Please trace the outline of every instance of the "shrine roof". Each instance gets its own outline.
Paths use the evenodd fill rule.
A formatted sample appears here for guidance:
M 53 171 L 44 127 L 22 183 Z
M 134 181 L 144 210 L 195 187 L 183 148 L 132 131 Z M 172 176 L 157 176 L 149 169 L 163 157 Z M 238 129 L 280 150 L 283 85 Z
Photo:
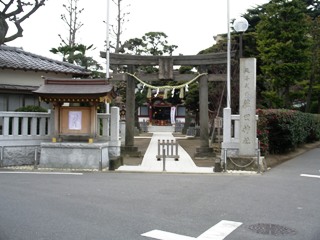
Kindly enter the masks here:
M 33 93 L 42 97 L 65 97 L 67 96 L 73 98 L 94 98 L 106 96 L 115 96 L 114 91 L 113 85 L 112 85 L 105 79 L 45 79 L 45 84 L 41 86 L 36 90 Z
M 90 72 L 83 67 L 72 64 L 65 62 L 55 60 L 35 54 L 25 51 L 20 48 L 3 45 L 0 46 L 0 69 L 8 69 L 30 71 L 39 71 L 59 73 L 65 73 L 72 74 L 75 76 L 89 76 Z

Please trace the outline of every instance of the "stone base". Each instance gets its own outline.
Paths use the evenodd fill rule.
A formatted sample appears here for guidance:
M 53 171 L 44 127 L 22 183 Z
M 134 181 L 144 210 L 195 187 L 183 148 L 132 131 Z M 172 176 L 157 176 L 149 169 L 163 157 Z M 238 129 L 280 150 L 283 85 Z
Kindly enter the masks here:
M 216 155 L 214 151 L 213 152 L 213 148 L 209 147 L 199 147 L 197 148 L 196 149 L 196 154 L 195 152 L 194 157 L 215 157 Z
M 108 143 L 41 143 L 41 155 L 39 165 L 40 168 L 49 168 L 72 169 L 101 169 L 109 167 L 109 155 L 108 151 L 109 145 Z
M 138 147 L 132 146 L 121 146 L 121 156 L 139 157 L 141 157 L 141 153 L 142 152 L 138 151 Z
M 121 166 L 123 165 L 123 159 L 120 155 L 119 157 L 110 157 L 109 168 L 110 171 L 114 171 L 115 170 Z
M 223 170 L 220 159 L 221 158 L 217 157 L 215 159 L 214 172 L 222 172 Z
M 258 163 L 258 158 L 256 157 L 228 157 L 227 160 L 227 170 L 234 170 L 251 171 L 262 172 L 266 171 L 266 165 L 265 158 L 260 156 L 259 161 L 259 166 Z
M 40 156 L 40 150 L 38 146 L 7 146 L 0 150 L 2 150 L 2 162 L 0 159 L 0 167 L 16 166 L 31 165 L 36 165 L 38 160 Z

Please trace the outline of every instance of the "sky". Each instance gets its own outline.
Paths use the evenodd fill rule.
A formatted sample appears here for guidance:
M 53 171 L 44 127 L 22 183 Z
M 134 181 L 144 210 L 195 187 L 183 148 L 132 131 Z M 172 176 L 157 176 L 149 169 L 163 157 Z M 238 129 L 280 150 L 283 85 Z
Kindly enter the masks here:
M 124 26 L 123 33 L 121 38 L 122 42 L 131 38 L 141 38 L 146 32 L 164 32 L 168 37 L 168 44 L 179 46 L 172 55 L 195 55 L 202 50 L 211 46 L 215 43 L 213 37 L 218 34 L 227 33 L 227 0 L 123 0 L 121 4 L 125 7 L 124 11 L 130 13 Z M 23 22 L 22 26 L 24 30 L 23 37 L 7 43 L 10 46 L 21 47 L 25 50 L 33 53 L 58 60 L 62 60 L 61 56 L 50 53 L 49 49 L 58 47 L 61 41 L 57 34 L 61 34 L 65 39 L 68 35 L 68 27 L 61 19 L 61 14 L 66 14 L 63 4 L 69 5 L 69 0 L 48 0 L 46 5 L 37 10 L 31 17 Z M 96 50 L 89 52 L 92 57 L 103 65 L 105 65 L 105 60 L 100 58 L 99 51 L 105 51 L 105 42 L 107 35 L 107 28 L 105 22 L 107 18 L 107 14 L 109 11 L 109 25 L 116 24 L 116 20 L 117 6 L 110 0 L 109 1 L 110 10 L 107 10 L 107 0 L 78 0 L 78 7 L 85 9 L 79 16 L 79 20 L 83 25 L 78 32 L 76 36 L 76 41 L 88 46 L 93 44 Z M 236 19 L 246 12 L 246 10 L 268 2 L 268 0 L 229 0 L 230 19 Z M 110 34 L 108 39 L 113 40 Z

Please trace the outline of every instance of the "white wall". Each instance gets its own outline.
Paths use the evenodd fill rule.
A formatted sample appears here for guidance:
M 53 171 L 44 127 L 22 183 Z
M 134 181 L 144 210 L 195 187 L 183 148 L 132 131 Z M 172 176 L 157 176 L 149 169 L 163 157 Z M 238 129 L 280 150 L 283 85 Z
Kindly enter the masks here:
M 50 78 L 72 78 L 72 74 L 58 73 L 59 74 L 53 73 L 41 72 L 17 70 L 3 69 L 5 70 L 0 70 L 0 80 L 1 78 L 0 84 L 16 85 L 25 86 L 32 86 L 37 87 L 44 84 L 44 80 L 42 76 Z M 14 90 L 10 90 L 10 93 L 0 93 L 0 111 L 13 111 L 18 108 L 29 105 L 40 105 L 45 108 L 49 108 L 49 104 L 43 102 L 39 103 L 38 99 L 32 92 L 28 93 L 15 92 Z
M 38 86 L 43 85 L 44 81 L 41 76 L 47 77 L 60 78 L 70 78 L 73 76 L 70 74 L 66 74 L 62 73 L 56 74 L 57 73 L 38 72 L 30 71 L 14 70 L 10 70 L 4 69 L 6 70 L 0 70 L 0 76 L 1 80 L 0 84 L 20 85 L 31 86 Z

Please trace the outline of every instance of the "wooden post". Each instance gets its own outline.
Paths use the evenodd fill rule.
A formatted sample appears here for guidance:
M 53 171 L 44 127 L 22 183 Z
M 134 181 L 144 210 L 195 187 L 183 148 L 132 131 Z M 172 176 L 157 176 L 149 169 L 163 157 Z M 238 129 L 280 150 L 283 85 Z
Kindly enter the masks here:
M 60 126 L 60 106 L 57 102 L 56 105 L 54 102 L 54 117 L 55 115 L 54 124 L 54 136 L 59 136 L 61 131 Z

